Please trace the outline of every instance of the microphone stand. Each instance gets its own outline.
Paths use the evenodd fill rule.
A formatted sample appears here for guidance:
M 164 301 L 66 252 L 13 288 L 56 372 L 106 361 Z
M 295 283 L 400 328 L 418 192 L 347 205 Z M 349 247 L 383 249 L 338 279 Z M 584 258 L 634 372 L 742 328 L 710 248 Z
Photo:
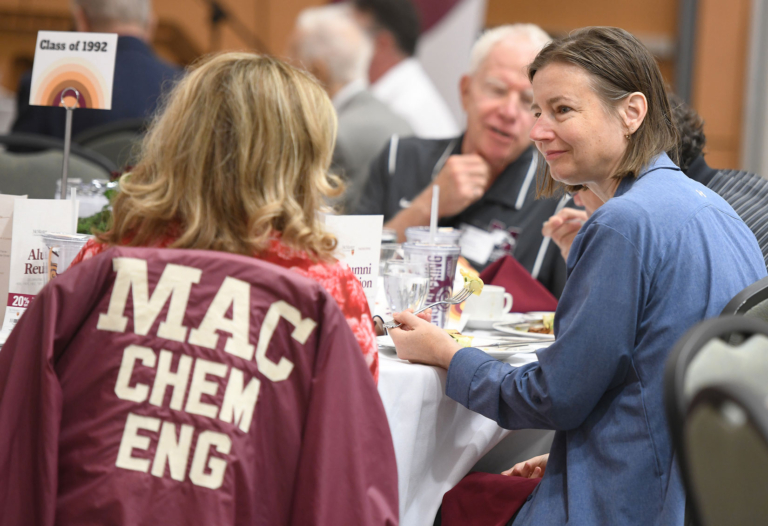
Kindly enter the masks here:
M 215 0 L 201 0 L 209 8 L 209 19 L 210 33 L 209 52 L 214 52 L 220 50 L 221 44 L 221 23 L 226 21 L 237 36 L 255 50 L 262 53 L 269 53 L 268 48 L 261 39 L 236 17 L 231 16 L 221 4 Z

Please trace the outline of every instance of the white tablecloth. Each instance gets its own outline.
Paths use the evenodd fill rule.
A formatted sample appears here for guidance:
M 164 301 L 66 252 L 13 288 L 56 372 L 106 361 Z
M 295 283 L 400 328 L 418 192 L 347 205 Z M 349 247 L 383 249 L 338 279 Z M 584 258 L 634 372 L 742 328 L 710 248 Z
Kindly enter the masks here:
M 495 422 L 465 408 L 445 395 L 446 371 L 439 368 L 413 364 L 397 359 L 391 351 L 381 350 L 380 356 L 379 390 L 387 415 L 393 438 L 398 470 L 400 517 L 400 526 L 431 526 L 444 493 L 454 486 L 483 458 L 477 467 L 484 471 L 499 472 L 499 462 L 505 470 L 514 463 L 548 451 L 551 440 L 551 432 L 529 430 L 510 432 L 499 427 Z M 536 360 L 535 354 L 518 354 L 504 360 L 513 365 L 520 365 Z M 482 458 L 498 444 L 492 455 Z

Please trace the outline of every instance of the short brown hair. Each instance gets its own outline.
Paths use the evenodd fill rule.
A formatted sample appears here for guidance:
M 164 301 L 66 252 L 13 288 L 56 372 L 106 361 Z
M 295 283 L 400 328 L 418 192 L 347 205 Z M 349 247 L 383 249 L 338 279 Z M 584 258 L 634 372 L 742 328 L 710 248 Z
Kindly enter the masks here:
M 341 186 L 340 180 L 328 173 L 337 129 L 335 112 L 325 91 L 309 74 L 274 58 L 247 53 L 227 53 L 204 59 L 177 85 L 143 141 L 140 161 L 131 173 L 121 179 L 120 190 L 113 204 L 113 227 L 98 238 L 111 245 L 153 246 L 169 235 L 176 239 L 169 247 L 205 249 L 256 256 L 268 248 L 271 236 L 280 233 L 286 245 L 308 252 L 313 258 L 330 259 L 338 241 L 324 227 L 318 212 L 325 209 L 326 197 L 338 196 Z
M 706 137 L 704 133 L 704 122 L 700 115 L 690 106 L 677 95 L 670 92 L 668 96 L 674 123 L 679 133 L 679 146 L 678 150 L 679 160 L 679 167 L 686 174 L 690 166 L 701 154 L 706 144 Z
M 551 43 L 544 47 L 529 67 L 529 78 L 532 82 L 537 71 L 552 63 L 565 63 L 580 67 L 592 76 L 594 90 L 606 107 L 613 112 L 617 102 L 637 91 L 645 95 L 648 103 L 648 111 L 640 127 L 634 132 L 614 178 L 621 179 L 630 176 L 634 177 L 656 156 L 664 152 L 672 151 L 673 161 L 677 161 L 677 132 L 672 119 L 663 79 L 655 59 L 645 46 L 625 30 L 612 27 L 589 27 L 574 31 L 569 36 Z M 540 196 L 552 196 L 561 190 L 576 191 L 583 187 L 563 185 L 552 178 L 544 160 L 540 158 L 540 175 L 538 188 Z

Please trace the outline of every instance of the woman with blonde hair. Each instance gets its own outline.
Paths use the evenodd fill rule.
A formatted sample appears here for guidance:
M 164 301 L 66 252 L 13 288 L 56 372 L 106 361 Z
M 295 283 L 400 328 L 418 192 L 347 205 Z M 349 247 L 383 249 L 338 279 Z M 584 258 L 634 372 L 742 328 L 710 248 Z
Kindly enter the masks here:
M 320 283 L 338 303 L 358 341 L 374 381 L 378 375 L 378 357 L 372 320 L 362 287 L 347 265 L 332 257 L 338 240 L 325 229 L 317 213 L 325 211 L 325 199 L 341 194 L 341 182 L 328 172 L 336 135 L 336 115 L 327 94 L 310 75 L 274 58 L 245 53 L 227 53 L 204 59 L 173 89 L 163 110 L 156 117 L 142 145 L 141 159 L 132 172 L 121 179 L 120 190 L 113 203 L 113 226 L 89 242 L 75 260 L 74 265 L 115 245 L 202 249 L 249 255 L 288 268 Z

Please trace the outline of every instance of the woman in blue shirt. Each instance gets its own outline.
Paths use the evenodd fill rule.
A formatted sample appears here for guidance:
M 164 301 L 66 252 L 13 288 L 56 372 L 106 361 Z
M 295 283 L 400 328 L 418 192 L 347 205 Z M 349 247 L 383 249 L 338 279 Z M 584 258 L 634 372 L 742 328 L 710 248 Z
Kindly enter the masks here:
M 542 481 L 515 518 L 514 525 L 597 524 L 682 525 L 685 497 L 666 424 L 662 396 L 663 367 L 669 351 L 686 330 L 704 318 L 715 316 L 737 292 L 767 274 L 755 237 L 724 200 L 705 187 L 687 178 L 664 152 L 673 149 L 677 141 L 662 78 L 654 58 L 637 39 L 621 29 L 598 27 L 583 29 L 545 47 L 530 66 L 536 122 L 530 134 L 547 166 L 539 185 L 544 195 L 587 187 L 605 202 L 582 227 L 572 246 L 567 263 L 568 278 L 555 318 L 556 343 L 538 353 L 538 362 L 519 367 L 501 363 L 475 348 L 460 349 L 443 331 L 406 312 L 394 316 L 406 329 L 390 331 L 401 358 L 448 368 L 447 395 L 509 429 L 532 428 L 557 430 Z

